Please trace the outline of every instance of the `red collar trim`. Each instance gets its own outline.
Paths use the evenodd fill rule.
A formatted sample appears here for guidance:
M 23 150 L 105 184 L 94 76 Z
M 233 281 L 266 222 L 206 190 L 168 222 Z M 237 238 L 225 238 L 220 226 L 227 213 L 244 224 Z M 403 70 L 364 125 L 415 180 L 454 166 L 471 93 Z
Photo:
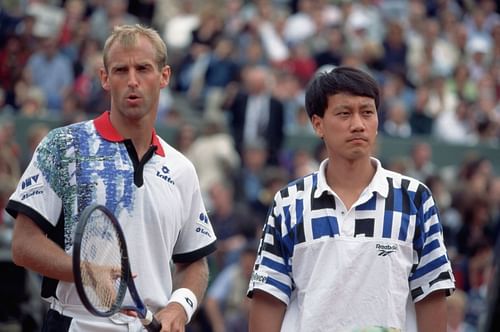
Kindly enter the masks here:
M 105 139 L 112 142 L 121 142 L 125 140 L 125 139 L 113 126 L 110 120 L 110 113 L 111 112 L 107 111 L 102 114 L 93 120 L 96 129 L 99 134 Z M 152 134 L 151 145 L 156 147 L 155 153 L 160 156 L 165 157 L 165 153 L 157 135 L 155 129 L 153 129 Z

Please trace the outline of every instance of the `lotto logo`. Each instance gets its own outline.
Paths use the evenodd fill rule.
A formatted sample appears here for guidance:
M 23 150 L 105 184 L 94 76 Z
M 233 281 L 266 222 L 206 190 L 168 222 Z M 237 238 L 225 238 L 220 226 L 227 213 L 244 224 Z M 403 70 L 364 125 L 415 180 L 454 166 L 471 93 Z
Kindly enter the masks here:
M 169 174 L 170 172 L 169 168 L 167 166 L 163 166 L 161 169 L 161 171 L 157 171 L 156 176 L 164 180 L 168 183 L 172 184 L 176 184 L 175 183 Z

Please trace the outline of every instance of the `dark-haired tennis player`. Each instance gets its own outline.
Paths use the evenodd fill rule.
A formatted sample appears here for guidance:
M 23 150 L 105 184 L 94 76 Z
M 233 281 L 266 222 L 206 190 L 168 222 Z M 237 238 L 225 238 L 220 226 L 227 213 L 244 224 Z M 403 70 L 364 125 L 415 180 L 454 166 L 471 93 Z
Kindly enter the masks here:
M 438 211 L 430 191 L 424 184 L 412 178 L 384 169 L 379 161 L 372 156 L 376 141 L 378 122 L 379 89 L 375 80 L 367 73 L 350 67 L 338 67 L 328 72 L 321 72 L 311 81 L 306 91 L 306 109 L 316 133 L 324 141 L 329 157 L 322 162 L 318 171 L 295 181 L 276 193 L 264 230 L 248 294 L 252 299 L 250 315 L 250 332 L 282 331 L 287 332 L 302 331 L 430 331 L 437 332 L 446 330 L 446 296 L 454 290 L 454 280 L 444 244 Z
M 104 67 L 101 71 L 101 84 L 111 97 L 111 108 L 96 119 L 54 129 L 38 146 L 32 160 L 8 204 L 7 211 L 16 217 L 12 248 L 14 263 L 43 274 L 42 297 L 51 303 L 42 331 L 139 331 L 143 328 L 138 318 L 120 313 L 110 318 L 94 317 L 82 306 L 73 282 L 71 251 L 75 226 L 84 208 L 93 202 L 103 204 L 115 214 L 124 230 L 134 281 L 144 301 L 162 324 L 162 331 L 182 331 L 204 296 L 208 278 L 207 256 L 215 249 L 215 236 L 207 216 L 193 165 L 182 155 L 158 136 L 154 129 L 160 90 L 168 85 L 171 72 L 167 62 L 166 46 L 156 31 L 138 25 L 116 27 L 104 46 Z M 175 274 L 171 264 L 172 260 L 175 264 Z

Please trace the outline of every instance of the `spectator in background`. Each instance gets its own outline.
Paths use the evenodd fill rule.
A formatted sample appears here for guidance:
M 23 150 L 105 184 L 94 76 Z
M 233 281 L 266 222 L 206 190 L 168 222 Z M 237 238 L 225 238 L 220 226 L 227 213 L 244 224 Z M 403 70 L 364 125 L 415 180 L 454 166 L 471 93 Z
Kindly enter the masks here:
M 387 115 L 385 120 L 382 126 L 382 132 L 386 135 L 390 137 L 403 138 L 409 138 L 412 134 L 411 130 L 411 126 L 408 120 L 408 111 L 406 110 L 406 106 L 403 101 L 399 100 L 394 100 L 388 104 Z
M 30 118 L 43 118 L 49 116 L 49 112 L 46 106 L 47 103 L 45 95 L 41 89 L 34 86 L 29 86 L 24 93 L 23 97 L 19 100 L 19 114 L 25 117 Z
M 432 133 L 434 123 L 434 119 L 428 114 L 427 110 L 427 106 L 429 99 L 429 87 L 425 85 L 421 85 L 416 88 L 415 95 L 415 102 L 410 111 L 409 121 L 411 128 L 413 134 L 418 136 L 421 135 L 428 135 Z
M 21 174 L 21 170 L 19 160 L 22 152 L 21 148 L 17 142 L 11 139 L 16 136 L 16 129 L 15 124 L 12 120 L 3 118 L 0 122 L 0 175 L 4 175 L 11 179 L 19 179 Z
M 12 105 L 7 104 L 7 100 L 6 99 L 7 97 L 5 92 L 3 88 L 0 85 L 0 115 L 13 115 L 15 111 L 14 107 L 12 107 Z
M 293 76 L 297 77 L 302 87 L 306 86 L 308 81 L 313 75 L 317 69 L 317 65 L 314 58 L 309 46 L 305 41 L 301 41 L 294 44 L 290 46 L 290 53 L 289 57 L 285 60 L 281 62 L 274 65 L 275 68 L 281 68 L 286 71 L 290 72 Z
M 327 65 L 339 66 L 342 62 L 344 50 L 345 40 L 340 25 L 335 25 L 325 28 L 324 33 L 325 43 L 324 47 L 320 49 L 315 51 L 313 55 L 318 68 Z
M 412 72 L 417 72 L 419 67 L 425 63 L 430 64 L 431 72 L 443 75 L 447 75 L 451 74 L 457 63 L 459 58 L 459 53 L 451 41 L 445 39 L 440 33 L 441 29 L 439 19 L 432 17 L 424 17 L 422 23 L 421 31 L 417 31 L 408 41 L 409 50 L 408 59 L 409 70 Z
M 198 176 L 202 193 L 207 196 L 209 190 L 215 183 L 226 182 L 233 182 L 237 170 L 240 166 L 240 157 L 234 146 L 232 138 L 225 130 L 225 123 L 218 119 L 212 118 L 208 118 L 203 122 L 201 135 L 198 135 L 186 152 L 186 156 L 192 161 L 197 171 Z
M 205 306 L 205 310 L 212 327 L 212 332 L 246 332 L 248 329 L 248 318 L 249 300 L 245 295 L 251 275 L 256 256 L 258 244 L 255 238 L 247 242 L 239 253 L 237 261 L 225 267 L 217 276 L 207 291 Z
M 64 49 L 74 43 L 78 36 L 80 36 L 83 29 L 83 23 L 85 19 L 86 9 L 86 2 L 83 0 L 69 0 L 64 2 L 64 12 L 65 14 L 64 19 L 59 31 L 59 43 L 60 47 Z M 84 31 L 85 33 L 88 31 Z
M 225 89 L 231 84 L 239 80 L 239 66 L 234 56 L 234 50 L 235 46 L 232 39 L 225 37 L 221 37 L 215 42 L 215 47 L 208 55 L 206 67 L 198 82 L 189 91 L 190 97 L 196 99 L 202 110 L 209 101 L 213 102 L 210 109 L 205 108 L 203 111 L 208 113 L 212 111 L 216 114 L 205 114 L 205 116 L 210 116 L 222 117 L 221 108 L 225 94 Z
M 190 148 L 196 139 L 198 135 L 197 130 L 193 124 L 189 123 L 182 122 L 177 124 L 177 129 L 175 134 L 174 143 L 174 147 L 180 151 L 184 154 L 187 154 Z
M 303 113 L 304 101 L 304 90 L 300 80 L 297 76 L 286 70 L 277 70 L 275 73 L 275 83 L 273 94 L 283 103 L 285 120 L 284 125 L 285 135 L 292 135 L 307 132 L 311 134 L 314 133 L 306 116 L 306 123 L 301 122 L 298 118 Z
M 476 82 L 470 77 L 470 72 L 465 62 L 460 62 L 455 69 L 452 75 L 446 78 L 446 89 L 451 92 L 455 95 L 460 99 L 469 102 L 474 102 L 477 98 L 478 93 L 477 86 Z
M 100 114 L 104 108 L 104 110 L 109 109 L 110 105 L 110 100 L 109 95 L 106 91 L 102 89 L 99 73 L 104 64 L 103 63 L 101 51 L 100 52 L 90 54 L 84 58 L 83 69 L 80 75 L 76 77 L 73 87 L 73 92 L 75 95 L 84 112 L 89 116 Z
M 241 156 L 242 166 L 236 175 L 235 184 L 235 194 L 237 195 L 236 200 L 243 202 L 247 202 L 249 205 L 258 200 L 261 191 L 264 186 L 263 174 L 266 167 L 266 162 L 268 158 L 268 153 L 265 144 L 261 141 L 256 141 L 245 144 Z
M 426 109 L 427 115 L 435 119 L 442 113 L 449 112 L 454 112 L 458 104 L 458 97 L 453 93 L 447 89 L 446 82 L 446 76 L 443 74 L 437 72 L 432 75 L 431 79 L 428 83 L 430 88 L 429 91 L 429 97 L 428 101 L 426 105 Z
M 460 289 L 456 289 L 452 295 L 447 299 L 447 309 L 448 313 L 447 326 L 447 332 L 477 332 L 476 328 L 469 324 L 465 320 L 465 312 L 467 308 L 467 295 L 464 291 Z
M 278 164 L 279 160 L 279 153 L 284 141 L 284 110 L 283 103 L 272 95 L 273 87 L 272 77 L 270 75 L 267 68 L 255 66 L 244 69 L 243 76 L 243 86 L 232 102 L 228 107 L 230 114 L 231 120 L 229 124 L 234 140 L 237 151 L 242 155 L 244 146 L 250 143 L 258 141 L 262 141 L 267 148 L 268 158 L 267 162 L 270 164 Z
M 125 24 L 129 24 L 131 25 L 139 23 L 139 19 L 135 15 L 128 13 L 127 8 L 128 10 L 129 0 L 108 0 L 99 2 L 99 4 L 93 11 L 90 17 L 90 37 L 99 41 L 102 48 L 106 39 L 110 34 L 114 26 Z
M 381 60 L 383 69 L 389 72 L 404 73 L 407 71 L 407 64 L 406 64 L 408 52 L 408 48 L 405 36 L 405 31 L 402 23 L 398 20 L 393 20 L 388 23 L 387 31 L 382 43 L 384 50 Z
M 235 201 L 234 189 L 231 183 L 226 181 L 218 181 L 212 183 L 208 191 L 207 203 L 209 212 L 208 213 L 218 241 L 217 248 L 211 259 L 213 262 L 212 267 L 216 274 L 227 266 L 237 261 L 237 257 L 246 240 L 255 238 L 257 233 L 257 224 L 253 217 L 253 215 L 247 204 Z
M 41 45 L 41 49 L 30 57 L 27 64 L 27 74 L 34 86 L 39 87 L 42 91 L 46 100 L 46 106 L 52 115 L 57 115 L 61 110 L 64 97 L 72 88 L 74 77 L 72 65 L 68 58 L 61 54 L 56 37 L 47 37 L 42 40 Z
M 468 103 L 464 100 L 459 100 L 456 108 L 444 111 L 438 114 L 434 122 L 433 131 L 433 136 L 439 140 L 452 144 L 457 144 L 470 145 L 475 144 L 479 139 L 475 133 L 475 126 L 471 112 L 470 103 Z
M 430 176 L 435 174 L 437 170 L 436 167 L 432 161 L 432 146 L 427 142 L 419 141 L 414 143 L 411 147 L 410 154 L 410 158 L 409 162 L 407 166 L 406 175 L 416 178 L 423 182 Z
M 191 43 L 204 45 L 210 49 L 214 49 L 217 41 L 221 35 L 223 30 L 223 20 L 218 9 L 214 3 L 208 2 L 203 5 L 202 9 L 199 15 L 200 18 L 198 26 L 192 30 L 192 36 Z
M 468 299 L 467 300 L 468 304 L 465 313 L 465 322 L 474 327 L 478 331 L 487 312 L 488 299 L 487 294 L 488 286 L 490 282 L 493 253 L 493 249 L 490 243 L 486 241 L 477 244 L 471 251 L 466 263 L 465 271 L 467 278 L 466 290 Z
M 484 193 L 480 195 L 475 195 L 469 194 L 466 198 L 465 205 L 462 209 L 462 225 L 457 234 L 457 246 L 458 254 L 464 257 L 469 257 L 474 254 L 474 249 L 483 244 L 491 246 L 496 239 L 496 235 L 494 229 L 493 221 L 491 217 L 491 210 L 490 203 Z
M 468 41 L 466 47 L 468 57 L 467 58 L 467 66 L 469 70 L 472 81 L 473 80 L 476 82 L 486 74 L 491 63 L 491 42 L 489 38 L 482 36 L 472 36 Z
M 491 161 L 484 157 L 472 154 L 466 158 L 466 159 L 462 164 L 458 174 L 458 186 L 455 190 L 463 190 L 475 196 L 484 194 L 487 190 L 489 184 L 493 177 L 493 169 Z
M 22 45 L 22 49 L 27 50 L 31 54 L 39 48 L 40 44 L 40 38 L 36 34 L 35 29 L 36 17 L 29 13 L 27 11 L 19 24 L 16 28 L 16 34 L 20 37 Z
M 200 22 L 200 18 L 196 9 L 196 0 L 174 0 L 178 8 L 177 12 L 163 22 L 163 36 L 175 65 L 178 64 L 180 53 L 187 51 L 192 43 L 192 33 L 198 26 Z M 177 7 L 171 4 L 170 7 L 170 11 L 176 12 L 172 7 Z
M 500 176 L 496 175 L 498 176 L 493 177 L 489 184 L 488 189 L 488 196 L 490 200 L 491 204 L 492 212 L 492 216 L 497 233 L 500 234 Z
M 13 34 L 6 37 L 3 46 L 0 50 L 0 85 L 6 93 L 5 99 L 6 103 L 15 106 L 15 84 L 22 76 L 22 72 L 29 58 L 30 54 L 29 50 L 23 44 L 20 36 Z

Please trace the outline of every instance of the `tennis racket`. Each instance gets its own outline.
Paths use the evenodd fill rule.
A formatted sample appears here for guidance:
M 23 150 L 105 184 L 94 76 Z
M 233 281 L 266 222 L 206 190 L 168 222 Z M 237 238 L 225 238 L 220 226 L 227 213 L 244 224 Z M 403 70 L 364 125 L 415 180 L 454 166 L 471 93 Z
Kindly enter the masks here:
M 104 205 L 94 204 L 85 208 L 77 225 L 74 239 L 73 256 L 73 271 L 76 288 L 81 301 L 88 311 L 97 316 L 108 317 L 122 310 L 132 310 L 136 312 L 147 331 L 154 332 L 161 330 L 161 325 L 142 301 L 135 286 L 131 272 L 124 234 L 115 216 Z M 127 290 L 136 306 L 122 306 Z

